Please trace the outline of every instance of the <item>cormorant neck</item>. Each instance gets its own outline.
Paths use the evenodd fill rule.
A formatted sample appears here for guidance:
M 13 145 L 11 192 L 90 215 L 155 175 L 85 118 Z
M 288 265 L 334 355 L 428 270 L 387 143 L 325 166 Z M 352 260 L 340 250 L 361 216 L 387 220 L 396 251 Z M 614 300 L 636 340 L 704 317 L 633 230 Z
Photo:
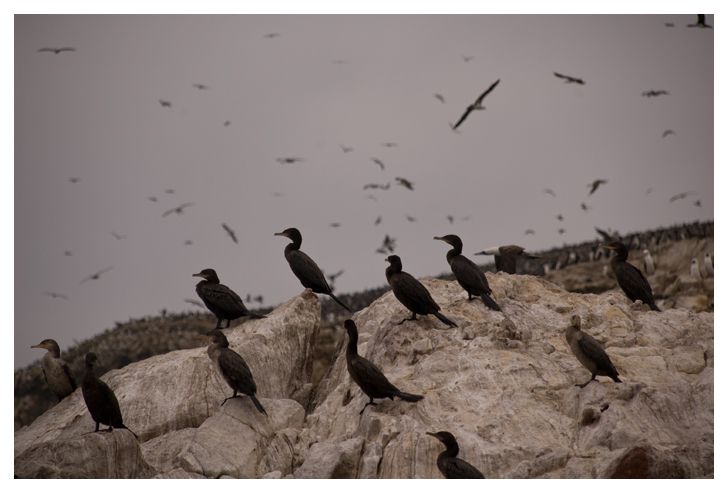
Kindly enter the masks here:
M 451 444 L 446 444 L 446 450 L 441 453 L 439 457 L 450 458 L 454 458 L 458 455 L 459 451 L 459 447 L 457 443 L 449 443 Z
M 351 331 L 347 330 L 349 340 L 347 346 L 347 353 L 351 354 L 356 355 L 358 354 L 357 349 L 358 337 L 358 333 L 355 331 Z
M 446 258 L 449 264 L 450 262 L 451 264 L 452 259 L 457 256 L 462 254 L 462 247 L 453 247 L 452 249 L 447 252 Z

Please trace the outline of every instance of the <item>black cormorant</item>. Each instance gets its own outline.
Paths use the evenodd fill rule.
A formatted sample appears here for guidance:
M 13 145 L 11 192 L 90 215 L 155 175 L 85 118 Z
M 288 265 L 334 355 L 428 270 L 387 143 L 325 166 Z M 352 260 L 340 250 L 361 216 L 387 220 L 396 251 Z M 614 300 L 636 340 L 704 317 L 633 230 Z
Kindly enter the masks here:
M 37 345 L 31 346 L 31 348 L 42 348 L 47 350 L 42 359 L 42 366 L 45 379 L 50 390 L 59 398 L 59 402 L 64 398 L 73 393 L 78 388 L 77 383 L 74 375 L 65 361 L 60 358 L 60 349 L 56 341 L 52 339 L 46 339 Z
M 473 110 L 483 110 L 486 108 L 482 104 L 483 99 L 498 85 L 500 79 L 498 79 L 484 92 L 479 96 L 473 104 L 468 106 L 465 112 L 461 117 L 457 123 L 451 128 L 454 130 L 456 130 Z
M 99 425 L 102 424 L 109 426 L 104 432 L 113 431 L 113 428 L 123 428 L 128 430 L 138 439 L 136 434 L 123 424 L 123 419 L 118 401 L 114 393 L 108 385 L 95 376 L 93 367 L 98 361 L 96 354 L 92 352 L 86 354 L 85 360 L 86 366 L 82 382 L 82 392 L 88 410 L 92 418 L 96 424 L 95 432 L 99 432 Z
M 566 79 L 565 82 L 568 83 L 576 83 L 582 85 L 586 84 L 585 83 L 582 79 L 573 77 L 566 75 L 561 74 L 554 72 L 554 75 L 559 78 Z
M 221 330 L 213 330 L 202 336 L 212 340 L 212 344 L 208 347 L 208 355 L 219 373 L 234 392 L 233 396 L 227 398 L 221 403 L 221 407 L 228 400 L 234 398 L 243 397 L 238 395 L 239 392 L 250 397 L 253 403 L 258 410 L 267 416 L 266 411 L 256 397 L 257 388 L 250 369 L 242 357 L 236 352 L 230 349 L 227 338 Z
M 447 252 L 447 259 L 452 271 L 460 285 L 468 292 L 468 301 L 474 296 L 480 296 L 484 304 L 488 307 L 497 311 L 501 311 L 500 307 L 491 297 L 492 293 L 487 280 L 483 272 L 477 265 L 467 258 L 462 255 L 462 241 L 457 235 L 447 235 L 443 237 L 434 237 L 435 240 L 440 240 L 450 244 L 453 248 Z
M 573 315 L 569 326 L 566 330 L 565 336 L 572 352 L 579 361 L 592 375 L 591 379 L 585 383 L 576 385 L 582 388 L 593 380 L 596 380 L 596 375 L 607 376 L 616 382 L 621 383 L 617 372 L 608 355 L 596 339 L 581 330 L 581 321 L 579 315 Z
M 610 266 L 615 276 L 620 287 L 629 299 L 633 302 L 638 299 L 649 306 L 654 311 L 660 311 L 654 302 L 654 297 L 649 283 L 642 272 L 638 268 L 627 262 L 629 252 L 623 243 L 616 241 L 604 245 L 600 245 L 601 248 L 612 250 L 616 253 L 610 261 Z
M 452 327 L 457 327 L 457 325 L 440 313 L 440 308 L 431 296 L 429 292 L 424 285 L 408 273 L 402 271 L 402 266 L 401 259 L 396 255 L 392 255 L 384 259 L 391 264 L 386 269 L 385 274 L 395 296 L 406 308 L 412 312 L 412 316 L 401 321 L 400 324 L 408 320 L 416 320 L 416 314 L 425 315 L 432 314 L 444 323 Z
M 295 228 L 289 228 L 281 232 L 273 235 L 284 236 L 293 241 L 286 246 L 284 253 L 292 271 L 305 288 L 310 288 L 315 293 L 326 294 L 343 307 L 350 312 L 354 312 L 334 295 L 322 272 L 315 262 L 306 254 L 300 250 L 302 239 L 301 233 Z
M 267 317 L 254 314 L 248 311 L 239 295 L 226 286 L 221 284 L 215 270 L 213 269 L 205 269 L 200 272 L 192 275 L 195 277 L 201 277 L 205 280 L 199 282 L 196 286 L 196 292 L 206 306 L 218 319 L 216 328 L 220 328 L 223 320 L 227 320 L 226 328 L 230 326 L 230 321 L 247 316 L 258 319 Z
M 346 320 L 344 324 L 349 340 L 346 351 L 347 369 L 352 379 L 370 399 L 361 410 L 359 414 L 363 413 L 367 406 L 377 404 L 373 401 L 375 398 L 380 399 L 398 397 L 408 402 L 416 402 L 423 399 L 423 396 L 405 393 L 398 390 L 374 364 L 358 354 L 357 349 L 358 334 L 356 324 L 351 320 Z
M 516 263 L 518 258 L 542 259 L 543 257 L 525 252 L 525 248 L 514 245 L 507 245 L 509 246 L 493 247 L 488 249 L 474 254 L 477 255 L 494 255 L 496 267 L 497 271 L 502 271 L 511 274 L 516 274 Z
M 465 461 L 456 457 L 460 451 L 456 440 L 451 433 L 445 431 L 441 431 L 436 433 L 425 433 L 436 438 L 446 446 L 446 450 L 440 453 L 437 459 L 437 467 L 446 479 L 485 479 L 483 474 L 473 466 Z
M 589 196 L 596 192 L 600 185 L 605 184 L 609 181 L 602 179 L 596 179 L 595 181 L 589 184 L 587 184 L 587 188 L 590 188 Z

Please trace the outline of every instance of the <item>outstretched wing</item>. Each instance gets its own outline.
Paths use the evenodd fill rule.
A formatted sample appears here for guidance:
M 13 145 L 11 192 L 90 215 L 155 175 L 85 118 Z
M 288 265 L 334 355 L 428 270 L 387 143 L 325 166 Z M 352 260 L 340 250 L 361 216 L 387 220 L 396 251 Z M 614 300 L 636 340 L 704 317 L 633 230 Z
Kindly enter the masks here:
M 478 98 L 475 103 L 476 106 L 481 104 L 483 99 L 497 86 L 500 81 L 500 79 L 498 79 L 483 93 Z

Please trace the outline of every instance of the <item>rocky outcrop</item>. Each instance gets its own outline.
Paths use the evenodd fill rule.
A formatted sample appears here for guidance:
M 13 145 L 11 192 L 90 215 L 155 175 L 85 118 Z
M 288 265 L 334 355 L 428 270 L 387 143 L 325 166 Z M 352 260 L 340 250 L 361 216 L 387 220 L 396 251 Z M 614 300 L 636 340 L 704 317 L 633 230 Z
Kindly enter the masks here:
M 78 392 L 15 434 L 15 472 L 22 477 L 85 477 L 103 474 L 110 452 L 94 452 L 101 464 L 91 472 L 81 463 L 90 441 L 113 442 L 125 464 L 124 471 L 107 471 L 112 477 L 217 478 L 441 478 L 435 460 L 444 447 L 424 432 L 448 430 L 459 440 L 460 456 L 482 471 L 487 478 L 707 477 L 713 474 L 713 313 L 694 313 L 684 308 L 653 312 L 616 291 L 600 295 L 570 293 L 538 276 L 486 274 L 502 312 L 487 310 L 479 299 L 470 301 L 458 283 L 427 278 L 422 280 L 447 316 L 460 327 L 450 329 L 430 315 L 398 324 L 410 314 L 389 292 L 352 316 L 359 329 L 359 353 L 374 362 L 401 391 L 425 395 L 417 404 L 387 399 L 360 412 L 368 400 L 347 374 L 344 350 L 346 337 L 341 330 L 331 366 L 314 390 L 309 387 L 313 342 L 320 323 L 320 305 L 309 289 L 271 313 L 267 319 L 250 321 L 226 332 L 233 348 L 245 357 L 258 383 L 258 395 L 270 417 L 258 413 L 248 398 L 230 400 L 221 408 L 218 403 L 232 392 L 215 373 L 203 348 L 178 351 L 133 364 L 103 377 L 119 397 L 126 424 L 141 436 L 139 445 L 127 431 L 81 435 L 94 427 Z M 624 382 L 618 384 L 603 376 L 582 389 L 573 385 L 591 377 L 569 350 L 563 333 L 573 314 L 581 315 L 583 329 L 602 343 Z M 67 448 L 68 462 L 55 463 L 49 451 Z

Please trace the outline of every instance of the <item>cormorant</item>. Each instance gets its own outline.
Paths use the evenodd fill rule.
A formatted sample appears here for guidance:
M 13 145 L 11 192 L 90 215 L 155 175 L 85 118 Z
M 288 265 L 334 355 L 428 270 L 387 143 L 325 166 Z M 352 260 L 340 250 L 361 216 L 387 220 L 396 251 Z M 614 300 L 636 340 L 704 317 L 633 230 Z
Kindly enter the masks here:
M 408 273 L 402 271 L 402 265 L 400 257 L 396 255 L 392 255 L 384 259 L 391 264 L 386 269 L 385 274 L 395 296 L 406 308 L 412 312 L 412 316 L 399 322 L 400 324 L 408 320 L 416 320 L 416 314 L 425 315 L 431 314 L 449 326 L 453 327 L 457 327 L 457 325 L 440 313 L 440 308 L 432 298 L 429 292 L 424 285 Z
M 398 182 L 397 184 L 402 186 L 410 190 L 413 190 L 413 182 L 410 181 L 404 178 L 398 177 L 394 179 Z
M 436 433 L 426 432 L 426 434 L 434 437 L 446 446 L 446 450 L 440 453 L 437 459 L 437 467 L 446 479 L 485 479 L 483 474 L 473 466 L 465 461 L 456 457 L 460 451 L 456 440 L 451 433 L 445 431 L 441 431 Z
M 408 402 L 416 402 L 423 399 L 423 396 L 405 393 L 398 390 L 374 364 L 358 354 L 357 349 L 358 334 L 356 324 L 350 319 L 345 321 L 344 326 L 347 332 L 349 340 L 346 351 L 347 369 L 352 379 L 370 399 L 361 410 L 359 414 L 363 413 L 367 406 L 372 405 L 376 405 L 374 398 L 381 399 L 398 397 Z
M 606 184 L 608 181 L 604 179 L 596 179 L 595 181 L 589 184 L 587 184 L 587 187 L 590 188 L 589 196 L 590 196 L 594 193 L 595 193 L 599 186 L 603 184 Z
M 559 78 L 566 79 L 565 83 L 576 83 L 582 85 L 586 84 L 585 83 L 582 79 L 573 77 L 566 75 L 564 75 L 554 72 L 554 75 Z
M 61 52 L 68 51 L 76 51 L 75 48 L 71 47 L 64 47 L 62 48 L 42 48 L 37 51 L 40 52 L 52 52 L 57 55 Z
M 306 254 L 300 250 L 302 240 L 302 236 L 298 229 L 294 228 L 289 228 L 281 232 L 273 235 L 284 236 L 293 241 L 287 245 L 284 252 L 286 258 L 292 271 L 305 288 L 310 288 L 315 293 L 326 294 L 352 314 L 354 312 L 334 295 L 322 272 L 315 262 Z
M 497 79 L 484 93 L 483 92 L 473 104 L 468 106 L 465 112 L 461 117 L 459 121 L 451 128 L 455 131 L 473 110 L 483 110 L 486 108 L 482 106 L 483 99 L 496 87 L 500 80 L 501 79 Z
M 89 280 L 98 280 L 101 274 L 102 274 L 109 271 L 114 267 L 112 266 L 105 268 L 87 277 L 80 281 L 80 285 L 81 284 Z
M 654 297 L 648 281 L 640 270 L 627 262 L 629 252 L 623 243 L 615 241 L 599 247 L 615 251 L 615 253 L 610 262 L 610 266 L 615 276 L 620 287 L 629 299 L 633 302 L 638 299 L 650 306 L 651 310 L 656 311 L 660 311 L 654 302 Z
M 457 235 L 447 235 L 443 237 L 434 237 L 435 240 L 440 240 L 450 244 L 453 248 L 447 252 L 447 261 L 459 284 L 465 289 L 468 294 L 468 300 L 472 300 L 472 296 L 480 296 L 485 306 L 497 311 L 501 311 L 500 307 L 491 297 L 492 293 L 487 280 L 482 270 L 477 265 L 467 258 L 462 255 L 462 241 Z
M 219 373 L 234 392 L 233 396 L 225 398 L 221 406 L 228 400 L 234 398 L 243 397 L 238 395 L 238 392 L 249 396 L 257 409 L 262 413 L 268 416 L 266 411 L 256 397 L 257 388 L 250 369 L 242 357 L 236 352 L 229 348 L 229 343 L 226 337 L 222 331 L 215 329 L 202 336 L 213 341 L 208 347 L 208 355 Z
M 52 339 L 46 339 L 37 345 L 31 346 L 31 348 L 42 348 L 47 350 L 42 359 L 42 368 L 45 379 L 50 390 L 59 398 L 59 402 L 64 398 L 73 393 L 78 388 L 77 383 L 74 375 L 65 361 L 60 358 L 60 349 L 56 341 Z
M 195 277 L 201 277 L 205 280 L 199 282 L 196 286 L 196 292 L 206 306 L 218 319 L 216 328 L 220 328 L 223 320 L 227 320 L 226 328 L 230 326 L 230 321 L 247 316 L 258 319 L 267 317 L 254 314 L 248 311 L 239 295 L 226 286 L 221 284 L 219 279 L 214 269 L 205 269 L 200 272 L 192 275 Z
M 648 97 L 655 97 L 661 95 L 669 95 L 669 92 L 668 92 L 664 90 L 660 90 L 654 91 L 656 90 L 649 90 L 651 91 L 646 91 L 642 93 L 642 96 Z
M 593 380 L 596 380 L 596 375 L 607 376 L 617 383 L 621 383 L 617 372 L 608 355 L 596 339 L 581 330 L 581 321 L 578 315 L 571 316 L 571 322 L 565 333 L 566 339 L 573 354 L 586 369 L 591 372 L 592 376 L 590 380 L 583 384 L 575 384 L 582 388 Z
M 94 432 L 102 431 L 107 432 L 113 431 L 113 428 L 123 428 L 128 430 L 138 439 L 136 434 L 123 424 L 123 420 L 118 401 L 112 389 L 104 382 L 99 379 L 95 376 L 93 367 L 98 361 L 96 354 L 92 352 L 88 352 L 85 358 L 86 366 L 82 382 L 82 392 L 88 410 L 92 418 L 97 423 Z M 104 430 L 99 430 L 100 423 L 110 427 Z
M 165 217 L 171 214 L 171 213 L 175 213 L 179 215 L 183 214 L 183 210 L 188 207 L 194 205 L 194 203 L 184 203 L 178 207 L 174 208 L 168 210 L 163 213 L 163 217 Z
M 674 196 L 670 198 L 669 203 L 671 203 L 677 200 L 686 198 L 688 196 L 697 194 L 697 192 L 690 191 L 692 192 L 685 192 L 675 195 Z
M 494 247 L 474 254 L 477 255 L 494 255 L 496 267 L 497 271 L 502 271 L 511 274 L 516 274 L 516 263 L 518 258 L 542 259 L 543 257 L 525 252 L 525 248 L 514 245 L 507 245 L 509 246 Z
M 644 270 L 647 275 L 653 275 L 655 272 L 655 264 L 653 259 L 648 249 L 643 249 L 644 265 Z
M 706 24 L 705 15 L 706 14 L 697 14 L 698 19 L 697 20 L 696 24 L 688 25 L 685 27 L 693 27 L 708 28 L 712 28 L 712 26 Z

